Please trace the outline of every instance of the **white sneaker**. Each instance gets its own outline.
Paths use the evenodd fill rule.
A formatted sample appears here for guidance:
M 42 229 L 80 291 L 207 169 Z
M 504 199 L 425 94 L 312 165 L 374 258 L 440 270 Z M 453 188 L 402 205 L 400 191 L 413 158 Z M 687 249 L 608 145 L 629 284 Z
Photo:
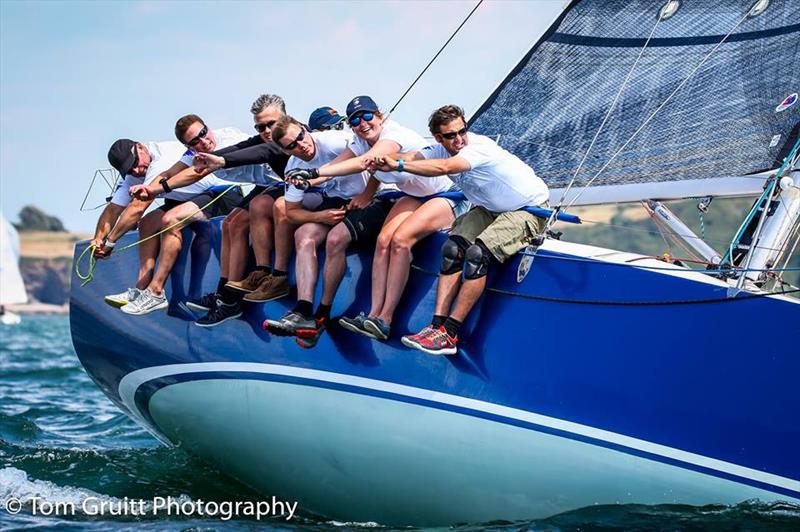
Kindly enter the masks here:
M 109 295 L 104 297 L 104 300 L 108 305 L 119 308 L 124 306 L 138 298 L 142 291 L 140 289 L 133 287 L 134 288 L 129 288 L 124 292 L 117 294 Z
M 168 303 L 165 295 L 158 296 L 152 293 L 149 289 L 141 291 L 137 298 L 121 308 L 121 311 L 127 314 L 136 315 L 143 315 L 154 311 L 167 309 Z

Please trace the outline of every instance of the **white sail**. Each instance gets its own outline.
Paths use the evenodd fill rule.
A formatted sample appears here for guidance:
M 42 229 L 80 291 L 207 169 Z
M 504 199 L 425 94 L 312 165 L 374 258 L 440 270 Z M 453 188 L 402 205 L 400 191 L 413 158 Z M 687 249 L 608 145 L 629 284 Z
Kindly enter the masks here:
M 19 267 L 19 259 L 20 253 L 19 238 L 16 230 L 0 212 L 0 304 L 26 303 L 28 299 Z

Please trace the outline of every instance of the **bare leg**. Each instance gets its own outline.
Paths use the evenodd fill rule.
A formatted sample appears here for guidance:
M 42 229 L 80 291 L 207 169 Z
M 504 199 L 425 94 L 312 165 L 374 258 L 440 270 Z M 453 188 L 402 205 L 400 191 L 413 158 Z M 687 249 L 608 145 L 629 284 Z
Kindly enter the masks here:
M 229 242 L 227 260 L 223 254 L 223 264 L 227 263 L 227 268 L 222 272 L 228 275 L 220 275 L 226 277 L 231 281 L 236 281 L 240 280 L 244 277 L 249 251 L 250 216 L 248 211 L 238 209 L 222 222 L 228 224 L 228 228 Z M 236 216 L 232 215 L 236 212 Z
M 153 294 L 161 295 L 170 272 L 182 247 L 182 229 L 187 224 L 183 223 L 172 228 L 162 235 L 158 266 L 151 282 L 148 287 Z M 201 212 L 197 212 L 197 206 L 191 202 L 187 202 L 170 209 L 163 218 L 163 223 L 166 228 L 195 213 L 187 222 L 205 220 L 205 215 Z
M 261 194 L 253 199 L 250 203 L 249 207 L 250 213 L 250 236 L 252 243 L 257 265 L 264 266 L 269 266 L 271 263 L 271 256 L 274 244 L 273 231 L 273 207 L 275 200 L 270 196 L 266 194 Z
M 285 199 L 281 197 L 274 202 L 273 212 L 273 216 L 275 224 L 275 262 L 274 269 L 282 271 L 287 271 L 290 258 L 292 253 L 294 241 L 293 235 L 297 226 L 289 222 L 286 213 Z
M 155 268 L 155 262 L 159 252 L 160 244 L 160 237 L 156 237 L 143 242 L 138 246 L 139 260 L 139 269 L 136 287 L 140 289 L 144 289 L 148 286 L 152 279 Z M 139 238 L 144 239 L 158 232 L 163 225 L 164 210 L 156 209 L 143 217 L 139 223 Z
M 313 301 L 319 270 L 317 255 L 317 249 L 324 241 L 331 228 L 329 225 L 314 223 L 306 223 L 299 227 L 295 233 L 296 255 L 296 272 L 298 296 L 298 300 Z
M 386 285 L 390 261 L 390 251 L 392 238 L 395 232 L 405 220 L 409 218 L 422 202 L 412 197 L 404 197 L 396 202 L 388 214 L 380 233 L 377 239 L 372 268 L 371 303 L 370 316 L 377 316 L 384 304 Z
M 387 323 L 391 323 L 393 315 L 402 295 L 408 279 L 412 257 L 411 249 L 419 240 L 440 229 L 448 227 L 453 223 L 454 217 L 451 207 L 446 200 L 439 198 L 430 200 L 419 207 L 397 228 L 392 238 L 389 266 L 385 283 L 385 294 L 382 308 L 377 315 Z
M 450 314 L 451 305 L 457 294 L 461 285 L 461 272 L 457 272 L 452 274 L 446 275 L 440 274 L 438 281 L 436 301 L 434 311 L 434 315 L 446 316 Z
M 343 223 L 339 223 L 330 230 L 326 242 L 326 258 L 324 266 L 323 276 L 324 282 L 321 303 L 325 305 L 332 305 L 334 298 L 345 272 L 346 264 L 346 250 L 352 240 L 348 229 Z
M 454 319 L 463 322 L 485 289 L 486 281 L 486 275 L 477 279 L 465 280 L 462 285 L 458 293 L 456 304 L 450 316 Z
M 228 278 L 229 274 L 229 267 L 231 248 L 231 228 L 237 218 L 241 216 L 248 216 L 247 212 L 239 208 L 235 208 L 222 220 L 222 238 L 220 256 L 220 277 Z

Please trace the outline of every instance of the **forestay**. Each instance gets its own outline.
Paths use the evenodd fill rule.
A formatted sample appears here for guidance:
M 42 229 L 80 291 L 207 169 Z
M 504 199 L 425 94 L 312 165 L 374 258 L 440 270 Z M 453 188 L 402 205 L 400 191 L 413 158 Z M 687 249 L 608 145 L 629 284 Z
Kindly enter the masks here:
M 778 167 L 798 134 L 800 78 L 800 11 L 795 0 L 681 0 L 672 16 L 658 16 L 668 0 L 574 0 L 469 121 L 474 132 L 500 137 L 500 144 L 530 164 L 550 186 L 554 203 L 559 203 L 566 187 L 580 167 L 566 203 L 585 204 L 712 195 L 743 195 L 760 193 L 765 175 L 753 175 Z M 584 162 L 580 164 L 597 131 L 601 130 Z

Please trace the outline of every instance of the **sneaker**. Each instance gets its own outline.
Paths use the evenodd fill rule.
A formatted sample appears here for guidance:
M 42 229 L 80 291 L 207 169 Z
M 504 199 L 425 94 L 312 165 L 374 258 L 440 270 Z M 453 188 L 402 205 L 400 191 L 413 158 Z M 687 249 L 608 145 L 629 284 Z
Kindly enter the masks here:
M 419 332 L 419 333 L 411 335 L 406 335 L 401 338 L 401 343 L 404 345 L 413 349 L 417 349 L 418 347 L 420 338 L 424 337 L 432 333 L 435 329 L 430 325 L 428 325 Z
M 186 301 L 186 306 L 190 309 L 197 312 L 203 312 L 207 313 L 216 308 L 219 296 L 215 291 L 204 295 L 198 299 L 194 299 Z
M 298 345 L 304 348 L 312 348 L 316 346 L 320 338 L 326 327 L 328 319 L 324 317 L 316 318 L 315 317 L 316 329 L 312 330 L 306 330 L 298 331 L 296 341 Z
M 373 333 L 366 329 L 364 323 L 368 318 L 365 313 L 361 312 L 355 318 L 341 317 L 338 321 L 341 326 L 347 330 L 364 335 L 370 338 L 377 338 Z
M 241 307 L 238 303 L 226 304 L 221 301 L 217 300 L 216 305 L 204 316 L 193 323 L 200 327 L 213 327 L 219 325 L 224 322 L 229 320 L 239 318 L 242 314 Z
M 243 297 L 244 301 L 261 303 L 278 299 L 288 296 L 290 291 L 288 276 L 274 276 L 270 275 L 264 279 L 257 289 Z
M 373 334 L 378 340 L 388 340 L 390 333 L 390 325 L 388 324 L 382 319 L 378 317 L 368 317 L 363 323 L 365 330 Z
M 290 311 L 279 320 L 272 320 L 268 319 L 263 322 L 263 327 L 265 331 L 278 336 L 296 336 L 299 334 L 306 336 L 312 334 L 317 330 L 317 322 L 312 318 L 308 318 L 294 311 Z
M 240 281 L 228 281 L 225 286 L 228 288 L 241 292 L 248 293 L 248 294 L 256 290 L 265 279 L 271 276 L 270 272 L 255 270 L 249 274 L 246 278 Z
M 165 295 L 155 295 L 148 289 L 141 291 L 138 297 L 121 308 L 122 312 L 132 315 L 144 315 L 154 311 L 167 309 L 168 305 Z
M 411 345 L 404 341 L 403 343 L 408 346 L 432 355 L 453 355 L 457 353 L 457 337 L 450 337 L 443 326 L 436 329 L 430 328 L 427 334 L 423 336 L 419 334 L 416 341 Z
M 109 295 L 104 297 L 104 301 L 109 305 L 115 307 L 120 308 L 135 300 L 143 290 L 133 287 L 126 290 L 127 291 L 117 294 Z

